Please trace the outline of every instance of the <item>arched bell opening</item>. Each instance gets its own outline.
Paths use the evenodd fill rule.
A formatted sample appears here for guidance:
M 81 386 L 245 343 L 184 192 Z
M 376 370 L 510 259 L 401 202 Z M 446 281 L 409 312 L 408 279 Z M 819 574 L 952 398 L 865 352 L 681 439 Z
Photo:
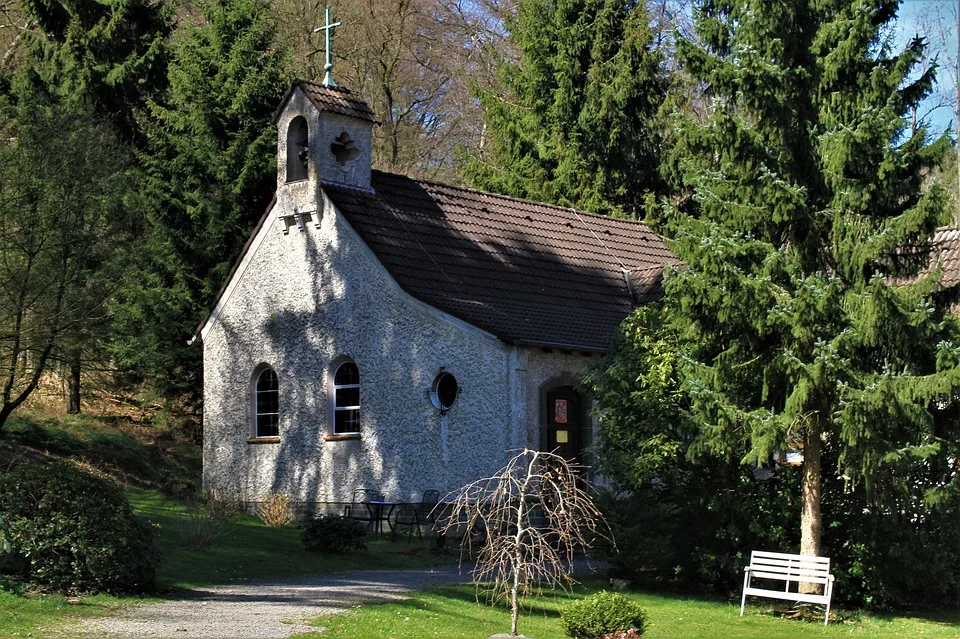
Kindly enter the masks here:
M 286 182 L 304 180 L 308 178 L 309 140 L 308 124 L 304 116 L 298 116 L 292 120 L 288 129 L 287 140 Z

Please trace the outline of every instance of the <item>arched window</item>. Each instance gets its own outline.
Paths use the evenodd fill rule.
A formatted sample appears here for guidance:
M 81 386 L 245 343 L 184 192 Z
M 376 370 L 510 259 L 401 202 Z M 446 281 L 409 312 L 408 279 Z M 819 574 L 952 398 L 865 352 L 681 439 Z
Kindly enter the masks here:
M 334 411 L 334 434 L 360 433 L 360 380 L 358 366 L 353 361 L 345 361 L 337 366 L 333 379 Z
M 287 138 L 286 181 L 289 182 L 307 179 L 308 175 L 308 162 L 309 152 L 308 127 L 306 119 L 302 116 L 298 116 L 291 121 L 288 131 Z
M 277 375 L 272 368 L 267 367 L 260 372 L 256 380 L 254 401 L 255 411 L 255 436 L 259 438 L 266 437 L 279 437 L 279 384 Z

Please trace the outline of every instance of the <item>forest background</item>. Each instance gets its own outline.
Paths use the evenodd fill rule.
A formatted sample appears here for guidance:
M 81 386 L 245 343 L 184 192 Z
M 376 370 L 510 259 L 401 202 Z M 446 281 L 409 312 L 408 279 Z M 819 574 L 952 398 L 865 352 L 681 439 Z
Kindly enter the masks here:
M 625 576 L 666 586 L 734 588 L 745 548 L 805 546 L 844 565 L 839 590 L 850 604 L 876 606 L 960 601 L 957 458 L 955 321 L 944 315 L 950 301 L 911 286 L 902 295 L 876 279 L 916 276 L 934 227 L 950 222 L 957 200 L 955 143 L 928 127 L 936 64 L 927 42 L 898 32 L 896 2 L 826 2 L 822 10 L 791 2 L 780 16 L 767 4 L 703 2 L 585 0 L 330 0 L 336 21 L 334 76 L 339 84 L 363 95 L 383 124 L 375 128 L 374 164 L 384 170 L 648 221 L 668 237 L 698 240 L 673 244 L 691 269 L 668 281 L 666 310 L 640 312 L 625 325 L 621 343 L 590 380 L 611 424 L 598 456 L 620 493 L 605 506 L 628 552 L 616 563 Z M 62 379 L 67 412 L 79 412 L 90 394 L 188 417 L 200 414 L 201 348 L 187 344 L 276 186 L 274 110 L 295 77 L 322 77 L 321 5 L 297 0 L 205 0 L 175 4 L 133 0 L 12 0 L 0 7 L 0 127 L 0 425 L 42 385 Z M 809 83 L 779 50 L 752 75 L 726 73 L 723 61 L 777 41 L 807 52 L 853 24 L 850 56 Z M 815 120 L 802 106 L 825 110 L 839 130 L 875 107 L 872 134 L 837 149 L 824 133 L 825 155 L 792 138 L 784 119 Z M 771 465 L 772 453 L 802 443 L 817 468 Z M 846 211 L 827 228 L 804 226 L 793 217 L 811 209 Z M 917 352 L 891 353 L 867 341 L 910 334 Z M 761 128 L 782 155 L 769 167 L 750 137 Z M 710 270 L 705 245 L 726 247 L 725 259 L 739 271 Z M 851 158 L 861 161 L 863 188 L 834 180 L 831 169 L 845 175 Z M 747 291 L 691 307 L 689 291 Z M 897 414 L 879 419 L 887 398 L 866 394 L 888 380 Z M 893 424 L 888 430 L 851 433 L 845 418 Z M 869 306 L 883 322 L 855 326 L 849 315 Z M 915 259 L 889 261 L 903 241 L 921 246 Z M 913 462 L 898 484 L 869 481 Z M 831 302 L 806 311 L 802 291 L 824 295 Z M 730 304 L 759 311 L 730 323 Z M 830 113 L 831 95 L 849 96 L 849 103 Z M 769 204 L 776 223 L 753 216 Z M 946 21 L 930 12 L 926 22 L 943 30 Z M 855 388 L 859 403 L 831 390 Z M 765 388 L 750 388 L 744 370 Z M 774 351 L 797 356 L 786 364 Z M 704 336 L 692 351 L 691 333 Z M 730 342 L 729 328 L 746 337 Z

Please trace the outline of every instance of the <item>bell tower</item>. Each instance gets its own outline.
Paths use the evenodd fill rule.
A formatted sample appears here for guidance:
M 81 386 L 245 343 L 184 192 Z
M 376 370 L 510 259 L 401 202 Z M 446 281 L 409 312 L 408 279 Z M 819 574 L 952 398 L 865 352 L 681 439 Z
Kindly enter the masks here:
M 323 212 L 321 189 L 325 183 L 342 185 L 370 191 L 373 127 L 377 122 L 369 106 L 357 95 L 333 83 L 330 50 L 330 32 L 339 23 L 331 24 L 328 9 L 326 25 L 316 30 L 326 30 L 327 52 L 324 83 L 296 80 L 278 109 L 275 119 L 278 131 L 277 171 L 277 214 L 287 221 L 287 232 L 294 224 L 302 231 L 308 221 L 318 225 Z

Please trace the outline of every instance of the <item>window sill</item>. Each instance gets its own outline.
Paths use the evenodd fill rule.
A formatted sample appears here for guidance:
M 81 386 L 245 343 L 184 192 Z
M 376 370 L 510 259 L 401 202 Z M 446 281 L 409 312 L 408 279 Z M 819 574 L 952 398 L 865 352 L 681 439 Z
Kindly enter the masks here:
M 248 439 L 247 442 L 249 444 L 276 444 L 280 443 L 280 437 L 254 437 Z
M 354 440 L 358 440 L 362 438 L 361 433 L 346 433 L 344 434 L 329 434 L 324 437 L 324 441 L 337 441 Z

